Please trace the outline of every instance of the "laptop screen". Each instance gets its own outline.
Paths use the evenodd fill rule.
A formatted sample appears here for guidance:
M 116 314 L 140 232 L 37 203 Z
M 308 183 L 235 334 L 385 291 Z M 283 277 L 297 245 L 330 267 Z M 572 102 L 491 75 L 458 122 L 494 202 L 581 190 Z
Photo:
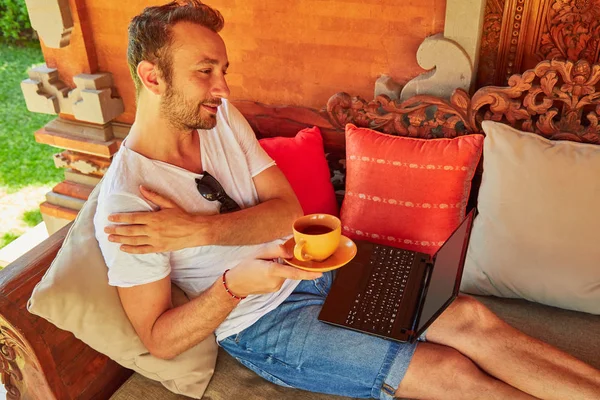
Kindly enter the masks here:
M 473 213 L 472 211 L 463 222 L 438 251 L 435 258 L 433 270 L 431 274 L 430 282 L 425 301 L 418 324 L 417 332 L 419 332 L 430 320 L 452 297 L 459 277 L 458 272 L 462 269 L 468 241 Z

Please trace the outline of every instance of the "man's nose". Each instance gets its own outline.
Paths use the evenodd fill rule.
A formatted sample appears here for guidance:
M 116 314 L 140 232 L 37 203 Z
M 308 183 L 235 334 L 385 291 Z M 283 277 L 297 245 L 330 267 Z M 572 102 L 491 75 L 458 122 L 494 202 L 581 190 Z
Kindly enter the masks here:
M 224 75 L 223 75 L 218 78 L 217 77 L 217 81 L 214 86 L 212 92 L 213 97 L 226 98 L 228 98 L 230 91 Z

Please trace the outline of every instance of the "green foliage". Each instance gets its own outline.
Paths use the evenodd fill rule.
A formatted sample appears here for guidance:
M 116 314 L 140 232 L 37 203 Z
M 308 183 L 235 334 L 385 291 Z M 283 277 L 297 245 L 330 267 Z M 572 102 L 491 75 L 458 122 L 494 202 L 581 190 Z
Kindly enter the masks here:
M 0 0 L 0 35 L 4 40 L 6 42 L 13 42 L 32 39 L 33 32 L 31 27 L 25 0 Z
M 21 235 L 8 232 L 1 236 L 0 237 L 0 249 L 4 247 L 13 241 L 17 239 Z
M 41 213 L 39 209 L 35 209 L 35 210 L 28 211 L 23 214 L 22 218 L 25 223 L 30 227 L 34 227 L 36 226 L 43 221 L 43 219 Z
M 26 46 L 0 45 L 0 111 L 0 185 L 12 192 L 29 185 L 45 185 L 54 184 L 62 180 L 63 172 L 54 166 L 52 155 L 60 150 L 35 142 L 34 132 L 39 129 L 56 116 L 32 113 L 27 110 L 20 86 L 20 82 L 28 77 L 27 70 L 34 64 L 43 63 L 43 58 L 38 44 L 29 44 Z

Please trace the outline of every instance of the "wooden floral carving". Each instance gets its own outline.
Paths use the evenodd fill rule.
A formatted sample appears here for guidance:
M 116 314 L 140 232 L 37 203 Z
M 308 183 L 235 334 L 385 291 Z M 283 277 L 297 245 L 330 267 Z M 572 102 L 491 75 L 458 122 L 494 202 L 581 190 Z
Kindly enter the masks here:
M 543 59 L 561 58 L 573 61 L 584 59 L 591 63 L 597 62 L 600 43 L 600 0 L 552 0 L 551 6 L 548 10 L 545 19 L 544 28 L 539 49 L 539 56 Z
M 451 102 L 468 95 L 460 88 L 452 96 L 450 102 L 436 97 L 426 95 L 414 96 L 401 103 L 390 100 L 387 96 L 381 95 L 371 102 L 367 102 L 359 97 L 352 97 L 345 93 L 338 93 L 328 100 L 327 110 L 334 126 L 342 127 L 349 122 L 361 127 L 367 127 L 391 134 L 405 136 L 429 138 L 433 137 L 456 136 L 463 129 L 459 122 L 464 124 L 466 116 L 460 106 L 454 107 Z
M 38 359 L 34 351 L 19 329 L 15 329 L 3 316 L 0 316 L 0 383 L 3 384 L 7 392 L 6 400 L 34 399 L 57 400 L 50 388 Z
M 501 121 L 522 130 L 534 132 L 550 139 L 562 139 L 595 143 L 600 143 L 600 127 L 597 122 L 600 111 L 600 92 L 596 92 L 596 85 L 600 79 L 600 65 L 592 65 L 584 59 L 575 63 L 568 61 L 542 61 L 534 69 L 510 77 L 508 87 L 498 87 L 490 86 L 481 88 L 471 98 L 464 90 L 456 89 L 449 101 L 431 96 L 416 96 L 400 103 L 391 100 L 385 96 L 379 96 L 371 102 L 341 92 L 331 97 L 327 105 L 327 112 L 334 126 L 343 127 L 347 122 L 396 135 L 426 138 L 448 137 L 481 132 L 481 121 L 486 120 Z
M 23 380 L 23 375 L 18 364 L 18 353 L 24 348 L 23 344 L 6 326 L 0 325 L 0 367 L 1 383 L 5 386 L 7 393 L 7 400 L 17 400 L 21 399 L 21 392 L 19 389 Z

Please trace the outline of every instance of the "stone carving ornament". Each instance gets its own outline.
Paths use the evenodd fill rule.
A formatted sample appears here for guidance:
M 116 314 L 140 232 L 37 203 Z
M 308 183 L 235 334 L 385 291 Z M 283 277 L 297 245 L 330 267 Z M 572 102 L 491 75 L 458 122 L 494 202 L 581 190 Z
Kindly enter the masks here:
M 54 48 L 61 48 L 69 45 L 73 26 L 73 20 L 68 0 L 26 0 L 26 3 L 32 27 L 37 33 L 47 47 Z
M 124 104 L 121 98 L 117 96 L 113 84 L 112 74 L 108 73 L 86 74 L 80 74 L 72 77 L 76 87 L 72 89 L 59 79 L 58 69 L 41 65 L 28 70 L 29 78 L 21 82 L 21 88 L 29 111 L 50 114 L 64 113 L 73 115 L 77 120 L 99 124 L 106 124 L 120 115 L 124 110 Z

